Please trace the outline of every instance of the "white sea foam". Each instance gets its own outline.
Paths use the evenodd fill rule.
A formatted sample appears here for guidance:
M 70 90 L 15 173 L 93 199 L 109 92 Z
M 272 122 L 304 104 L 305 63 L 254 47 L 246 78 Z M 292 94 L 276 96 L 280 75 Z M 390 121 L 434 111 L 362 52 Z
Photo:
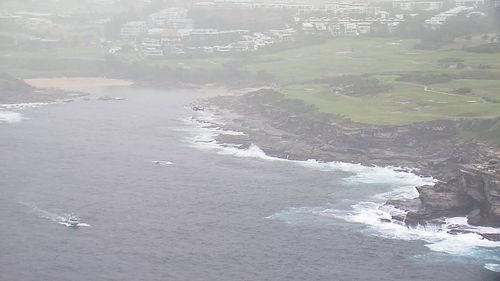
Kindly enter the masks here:
M 22 121 L 24 118 L 20 113 L 11 111 L 0 111 L 0 124 L 3 123 L 16 123 Z
M 22 110 L 28 108 L 34 108 L 47 105 L 50 103 L 18 103 L 16 104 L 0 104 L 0 108 L 14 110 Z
M 200 149 L 216 151 L 218 154 L 227 155 L 232 155 L 242 157 L 251 157 L 256 158 L 263 157 L 269 160 L 271 159 L 267 156 L 259 148 L 253 147 L 249 148 L 248 151 L 238 148 L 242 145 L 238 144 L 217 143 L 216 137 L 220 135 L 238 135 L 242 136 L 247 135 L 242 132 L 231 130 L 223 129 L 224 121 L 219 118 L 214 114 L 207 111 L 197 112 L 196 117 L 181 119 L 181 121 L 189 125 L 191 127 L 187 130 L 192 134 L 185 139 L 194 147 Z
M 418 197 L 418 193 L 415 187 L 435 184 L 436 180 L 430 177 L 421 177 L 411 172 L 411 170 L 398 167 L 370 167 L 357 164 L 338 162 L 322 162 L 315 160 L 300 161 L 296 160 L 289 160 L 268 156 L 259 147 L 252 145 L 246 149 L 220 144 L 215 141 L 216 136 L 224 133 L 222 122 L 212 114 L 205 112 L 198 117 L 189 121 L 198 129 L 194 131 L 196 136 L 189 139 L 195 147 L 214 150 L 219 154 L 255 158 L 274 161 L 285 161 L 311 169 L 326 171 L 336 171 L 347 172 L 351 174 L 343 179 L 345 185 L 366 184 L 382 184 L 392 188 L 390 191 L 374 195 L 368 202 L 360 202 L 351 206 L 351 210 L 340 210 L 324 207 L 310 207 L 292 208 L 278 212 L 266 218 L 274 219 L 293 224 L 310 220 L 311 216 L 320 218 L 339 219 L 351 222 L 360 223 L 368 226 L 369 233 L 391 239 L 414 240 L 421 240 L 427 242 L 427 247 L 433 251 L 462 256 L 477 256 L 481 254 L 483 259 L 488 261 L 500 259 L 495 251 L 500 246 L 500 242 L 490 241 L 482 237 L 479 233 L 500 233 L 500 229 L 494 228 L 474 227 L 467 224 L 466 218 L 450 218 L 442 225 L 429 225 L 410 228 L 400 222 L 392 220 L 392 216 L 396 214 L 402 215 L 403 211 L 384 204 L 389 199 L 409 199 Z M 447 232 L 457 228 L 465 231 L 463 233 L 451 233 Z M 486 254 L 480 251 L 485 250 L 494 252 Z M 470 231 L 477 233 L 464 233 Z
M 23 110 L 27 108 L 33 108 L 49 104 L 47 103 L 20 103 L 16 104 L 0 104 L 0 124 L 3 123 L 15 123 L 20 122 L 25 119 L 19 111 Z
M 228 130 L 220 129 L 225 125 L 223 121 L 214 114 L 204 110 L 195 117 L 183 120 L 195 127 L 194 136 L 189 139 L 193 145 L 199 148 L 216 150 L 218 154 L 231 155 L 242 157 L 260 158 L 265 160 L 282 161 L 286 161 L 300 165 L 308 168 L 325 171 L 339 171 L 352 173 L 353 175 L 344 179 L 345 183 L 381 183 L 394 185 L 399 187 L 403 186 L 412 187 L 435 183 L 434 179 L 417 176 L 406 169 L 399 167 L 382 167 L 374 166 L 370 167 L 359 164 L 340 162 L 323 162 L 312 159 L 305 161 L 283 159 L 266 155 L 258 146 L 252 145 L 246 149 L 239 149 L 237 146 L 217 143 L 214 139 L 219 135 L 223 134 L 236 135 L 245 135 L 245 133 Z
M 491 271 L 496 272 L 500 272 L 500 264 L 488 263 L 489 264 L 485 264 L 484 268 L 485 268 Z
M 391 207 L 381 209 L 379 204 L 374 202 L 360 202 L 352 207 L 354 210 L 340 210 L 322 207 L 308 207 L 292 208 L 275 213 L 267 218 L 281 221 L 290 224 L 298 224 L 316 219 L 319 217 L 333 220 L 338 219 L 363 224 L 369 226 L 368 233 L 390 239 L 407 240 L 418 240 L 425 241 L 428 248 L 433 251 L 459 256 L 473 258 L 476 260 L 488 262 L 495 261 L 500 261 L 500 256 L 497 249 L 500 247 L 500 242 L 487 240 L 478 233 L 499 233 L 500 230 L 496 228 L 489 228 L 485 229 L 473 227 L 465 223 L 458 225 L 454 223 L 458 221 L 464 222 L 464 218 L 452 218 L 442 225 L 422 225 L 412 228 L 407 227 L 403 223 L 393 222 L 389 222 L 392 217 Z M 450 229 L 454 229 L 458 227 L 464 231 L 468 230 L 472 231 L 487 230 L 487 232 L 469 233 L 449 233 Z
M 500 247 L 500 242 L 491 241 L 484 238 L 479 234 L 500 234 L 500 229 L 488 227 L 479 227 L 468 225 L 466 217 L 459 217 L 446 219 L 443 225 L 420 225 L 416 227 L 408 227 L 401 223 L 391 220 L 393 215 L 402 213 L 402 211 L 390 206 L 384 204 L 387 199 L 406 197 L 411 197 L 411 193 L 408 193 L 408 188 L 402 187 L 386 193 L 375 195 L 372 202 L 361 202 L 352 206 L 352 210 L 345 212 L 340 212 L 333 209 L 326 210 L 322 213 L 348 221 L 360 223 L 367 225 L 373 234 L 379 235 L 386 238 L 408 240 L 422 240 L 428 243 L 426 246 L 433 251 L 462 256 L 474 256 L 482 249 L 494 249 Z
M 360 164 L 347 163 L 343 162 L 320 162 L 316 160 L 309 160 L 305 161 L 292 161 L 309 168 L 325 171 L 340 171 L 353 173 L 353 175 L 343 179 L 346 184 L 357 184 L 361 183 L 370 184 L 389 184 L 395 187 L 411 187 L 420 186 L 430 184 L 434 184 L 435 180 L 431 178 L 421 177 L 417 175 L 399 167 L 393 167 L 389 166 L 385 167 L 373 166 L 364 166 Z

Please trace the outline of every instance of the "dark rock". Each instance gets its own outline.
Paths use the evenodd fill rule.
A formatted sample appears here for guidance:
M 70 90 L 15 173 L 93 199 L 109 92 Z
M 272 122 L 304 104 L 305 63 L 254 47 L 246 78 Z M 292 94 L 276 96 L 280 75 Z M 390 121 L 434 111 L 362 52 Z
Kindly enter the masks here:
M 405 224 L 410 227 L 414 227 L 418 225 L 426 225 L 429 220 L 434 219 L 436 214 L 435 214 L 421 210 L 416 212 L 412 211 L 408 212 L 404 221 Z
M 390 200 L 386 202 L 386 205 L 390 205 L 396 208 L 406 212 L 411 211 L 417 211 L 421 209 L 421 201 L 417 198 L 413 199 L 400 199 Z
M 440 215 L 444 214 L 451 215 L 463 215 L 469 213 L 474 204 L 473 200 L 465 194 L 457 191 L 457 188 L 446 183 L 439 183 L 434 186 L 427 185 L 427 186 L 416 187 L 419 192 L 419 197 L 422 203 L 423 208 L 428 212 L 434 212 Z
M 484 234 L 479 234 L 483 237 L 488 240 L 493 241 L 500 241 L 500 234 L 498 233 L 482 233 Z
M 475 232 L 467 230 L 461 229 L 451 229 L 446 232 L 453 235 L 466 234 L 471 233 L 475 233 Z
M 467 220 L 468 224 L 473 225 L 482 225 L 484 220 L 480 210 L 478 209 L 474 209 L 474 210 L 470 212 L 467 216 Z

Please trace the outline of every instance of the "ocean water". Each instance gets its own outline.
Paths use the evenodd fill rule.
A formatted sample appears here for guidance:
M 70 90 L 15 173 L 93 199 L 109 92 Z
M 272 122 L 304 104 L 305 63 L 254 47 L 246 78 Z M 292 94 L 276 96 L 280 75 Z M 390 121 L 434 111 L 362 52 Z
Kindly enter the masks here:
M 241 150 L 237 145 L 220 145 L 212 140 L 218 134 L 242 134 L 221 129 L 224 123 L 208 112 L 193 112 L 186 106 L 194 100 L 219 93 L 184 90 L 161 91 L 133 88 L 92 89 L 92 95 L 66 103 L 57 103 L 32 106 L 0 106 L 0 280 L 335 280 L 499 280 L 499 245 L 473 235 L 451 235 L 446 233 L 446 225 L 439 228 L 408 229 L 401 225 L 379 222 L 393 211 L 379 208 L 386 198 L 416 196 L 413 186 L 433 183 L 432 178 L 423 178 L 388 167 L 372 167 L 343 163 L 321 163 L 317 161 L 291 161 L 269 157 L 256 146 Z M 69 227 L 64 221 L 70 212 L 81 218 L 79 227 Z M 466 225 L 462 218 L 453 218 L 447 225 Z M 498 229 L 478 229 L 483 232 L 492 232 Z

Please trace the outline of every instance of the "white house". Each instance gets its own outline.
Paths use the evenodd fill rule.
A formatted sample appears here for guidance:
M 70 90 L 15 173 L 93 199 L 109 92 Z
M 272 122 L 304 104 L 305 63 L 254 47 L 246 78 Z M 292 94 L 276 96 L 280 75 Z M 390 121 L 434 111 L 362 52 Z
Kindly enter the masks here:
M 459 6 L 474 7 L 478 8 L 476 7 L 482 6 L 485 4 L 485 0 L 455 0 L 455 3 L 457 7 Z
M 402 0 L 393 0 L 393 8 L 396 8 L 407 11 L 429 11 L 441 9 L 443 6 L 443 1 L 424 1 Z
M 136 38 L 146 33 L 147 29 L 147 27 L 146 22 L 142 21 L 133 21 L 127 23 L 123 25 L 121 29 L 120 34 L 122 38 Z

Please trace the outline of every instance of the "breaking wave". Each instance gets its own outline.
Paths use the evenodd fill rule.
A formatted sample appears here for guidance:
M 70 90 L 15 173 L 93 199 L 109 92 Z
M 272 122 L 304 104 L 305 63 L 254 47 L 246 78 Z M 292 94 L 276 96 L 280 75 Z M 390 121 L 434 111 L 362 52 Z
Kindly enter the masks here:
M 23 110 L 27 108 L 33 108 L 38 107 L 49 104 L 47 103 L 19 103 L 17 104 L 0 104 L 0 124 L 5 123 L 9 124 L 12 123 L 16 123 L 20 122 L 25 119 L 19 111 Z
M 487 264 L 483 267 L 491 271 L 496 272 L 500 272 L 500 264 L 496 264 L 491 263 Z
M 0 111 L 0 124 L 3 123 L 15 123 L 19 122 L 23 119 L 24 119 L 22 115 L 21 114 L 17 112 L 7 111 Z
M 18 103 L 16 104 L 0 104 L 0 109 L 20 110 L 22 110 L 28 108 L 34 108 L 47 105 L 50 103 Z

